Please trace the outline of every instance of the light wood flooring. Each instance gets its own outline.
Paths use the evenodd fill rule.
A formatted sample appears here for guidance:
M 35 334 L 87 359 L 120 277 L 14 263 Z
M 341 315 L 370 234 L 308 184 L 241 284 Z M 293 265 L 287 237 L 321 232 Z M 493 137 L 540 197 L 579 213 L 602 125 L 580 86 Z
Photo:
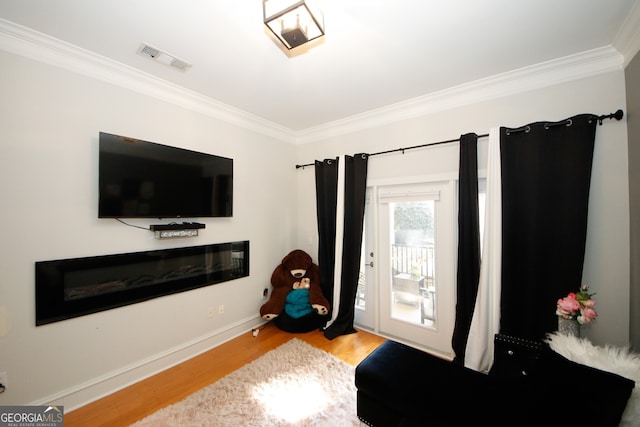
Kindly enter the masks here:
M 127 426 L 166 406 L 179 401 L 191 394 L 250 362 L 294 337 L 302 340 L 333 355 L 354 366 L 387 339 L 359 329 L 357 333 L 337 337 L 333 340 L 326 339 L 321 331 L 317 330 L 306 333 L 294 334 L 282 331 L 269 322 L 260 331 L 257 337 L 253 337 L 251 331 L 174 367 L 90 404 L 65 414 L 65 427 L 84 426 Z

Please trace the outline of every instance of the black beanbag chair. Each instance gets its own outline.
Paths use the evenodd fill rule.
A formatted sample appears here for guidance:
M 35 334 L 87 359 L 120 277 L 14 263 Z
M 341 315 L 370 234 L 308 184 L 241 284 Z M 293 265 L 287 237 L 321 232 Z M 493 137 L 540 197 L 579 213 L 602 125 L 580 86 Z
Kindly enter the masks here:
M 304 316 L 297 318 L 293 318 L 286 313 L 284 310 L 279 316 L 274 319 L 274 322 L 278 328 L 287 332 L 298 333 L 308 332 L 322 327 L 328 319 L 328 316 L 320 316 L 314 311 Z

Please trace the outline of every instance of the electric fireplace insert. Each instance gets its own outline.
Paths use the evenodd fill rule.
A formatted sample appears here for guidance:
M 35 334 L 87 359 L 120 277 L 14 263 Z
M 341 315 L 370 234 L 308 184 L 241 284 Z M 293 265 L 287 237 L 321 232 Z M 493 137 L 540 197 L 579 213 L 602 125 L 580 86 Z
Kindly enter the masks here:
M 249 275 L 249 241 L 234 242 L 181 248 L 79 258 L 35 262 L 36 294 L 36 326 L 42 325 L 136 303 L 163 296 L 229 281 Z

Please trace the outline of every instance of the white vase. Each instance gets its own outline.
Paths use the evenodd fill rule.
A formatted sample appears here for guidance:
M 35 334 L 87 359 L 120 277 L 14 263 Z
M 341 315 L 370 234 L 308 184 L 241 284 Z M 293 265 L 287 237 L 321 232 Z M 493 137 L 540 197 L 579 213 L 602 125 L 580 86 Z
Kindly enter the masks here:
M 567 335 L 573 336 L 580 337 L 580 324 L 574 319 L 566 319 L 558 315 L 558 331 Z

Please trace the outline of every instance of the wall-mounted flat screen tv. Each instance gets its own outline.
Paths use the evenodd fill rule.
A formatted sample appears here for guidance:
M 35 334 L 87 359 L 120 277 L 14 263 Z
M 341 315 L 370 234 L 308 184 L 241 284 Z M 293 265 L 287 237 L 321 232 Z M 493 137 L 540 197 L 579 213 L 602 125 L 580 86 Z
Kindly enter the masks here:
M 98 217 L 103 218 L 160 218 L 231 217 L 233 212 L 233 159 L 107 133 L 99 132 L 99 208 Z

